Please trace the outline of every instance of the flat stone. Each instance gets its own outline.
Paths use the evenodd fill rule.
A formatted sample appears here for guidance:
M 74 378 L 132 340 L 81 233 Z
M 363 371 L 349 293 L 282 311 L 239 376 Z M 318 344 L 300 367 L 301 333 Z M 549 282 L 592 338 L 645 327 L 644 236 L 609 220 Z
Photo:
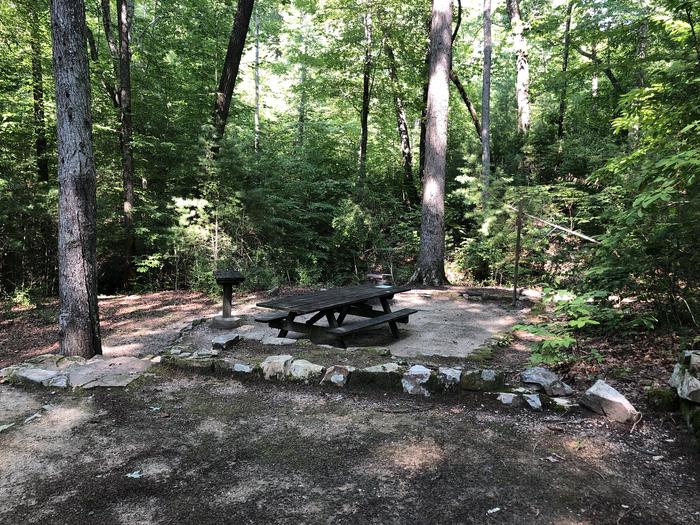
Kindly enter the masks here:
M 35 368 L 49 369 L 54 370 L 58 368 L 59 361 L 60 363 L 65 357 L 57 354 L 40 354 L 42 355 L 35 356 L 27 360 L 25 363 L 26 364 L 38 365 Z
M 447 390 L 451 389 L 456 388 L 460 381 L 462 370 L 458 368 L 444 367 L 438 367 L 437 379 L 438 383 L 443 389 Z
M 427 385 L 433 372 L 423 365 L 413 365 L 403 375 L 402 380 L 402 384 L 404 392 L 414 395 L 421 395 L 427 397 L 430 395 Z
M 213 349 L 202 349 L 194 352 L 190 357 L 191 359 L 202 358 L 208 358 L 215 357 L 219 355 L 219 350 Z
M 58 375 L 58 370 L 46 370 L 41 368 L 24 367 L 17 369 L 13 376 L 14 379 L 29 383 L 42 384 L 47 381 Z
M 293 356 L 289 355 L 275 355 L 273 356 L 268 356 L 261 364 L 261 366 L 264 378 L 268 380 L 273 379 L 282 380 L 287 374 L 289 367 L 293 360 Z
M 571 408 L 579 405 L 572 400 L 573 399 L 562 397 L 552 397 L 551 400 L 555 405 L 564 408 Z
M 86 389 L 98 387 L 120 387 L 125 386 L 138 377 L 151 366 L 153 362 L 133 357 L 104 358 L 100 357 L 91 359 L 84 365 L 76 364 L 66 369 L 69 383 L 74 387 L 81 387 Z
M 319 380 L 323 375 L 324 367 L 310 362 L 308 360 L 298 359 L 292 362 L 288 370 L 288 376 L 291 380 L 304 382 L 307 383 L 311 380 Z
M 374 386 L 382 388 L 399 390 L 403 388 L 401 381 L 403 373 L 403 368 L 396 363 L 391 362 L 385 364 L 377 365 L 356 370 L 351 374 L 349 384 L 355 386 L 355 385 Z
M 295 339 L 279 337 L 271 336 L 266 336 L 261 339 L 261 343 L 267 345 L 279 346 L 286 345 L 294 344 L 297 342 Z
M 460 381 L 460 385 L 463 390 L 476 391 L 491 391 L 501 389 L 504 385 L 504 377 L 502 373 L 489 369 L 484 369 L 482 370 L 467 370 L 462 372 Z
M 232 364 L 231 369 L 234 374 L 239 374 L 246 375 L 251 374 L 255 371 L 255 366 L 248 363 L 237 361 Z
M 593 386 L 586 391 L 581 399 L 581 403 L 595 412 L 605 416 L 615 421 L 624 422 L 636 420 L 639 416 L 639 414 L 628 400 L 622 394 L 602 380 L 598 380 Z
M 497 396 L 497 400 L 501 402 L 502 404 L 510 406 L 514 405 L 516 401 L 520 397 L 516 394 L 510 393 L 501 393 Z
M 212 319 L 211 326 L 213 329 L 230 330 L 240 327 L 243 323 L 242 319 L 238 317 L 223 318 L 222 316 L 216 316 Z
M 552 396 L 567 396 L 573 394 L 573 389 L 561 381 L 558 375 L 548 369 L 541 367 L 534 367 L 525 370 L 521 374 L 521 380 L 528 386 L 537 390 L 544 390 L 547 395 Z
M 58 388 L 66 388 L 69 386 L 68 375 L 58 375 L 49 379 L 49 380 L 42 382 L 43 386 Z
M 332 384 L 339 387 L 342 387 L 346 385 L 350 376 L 356 367 L 340 365 L 333 365 L 327 369 L 322 379 L 321 378 L 320 384 Z
M 538 394 L 523 394 L 522 396 L 525 401 L 532 410 L 542 410 L 542 405 L 540 397 Z
M 232 333 L 220 335 L 212 339 L 212 350 L 229 350 L 235 346 L 241 339 L 240 334 L 234 332 Z

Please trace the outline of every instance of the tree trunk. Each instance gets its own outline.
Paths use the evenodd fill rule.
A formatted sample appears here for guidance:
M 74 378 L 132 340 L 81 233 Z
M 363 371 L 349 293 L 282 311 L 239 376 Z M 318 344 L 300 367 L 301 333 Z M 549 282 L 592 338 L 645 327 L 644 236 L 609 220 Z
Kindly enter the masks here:
M 481 125 L 478 114 L 473 104 L 459 78 L 455 72 L 451 70 L 450 74 L 450 78 L 457 89 L 461 97 L 467 108 L 476 131 L 477 136 L 481 141 Z
M 422 99 L 420 127 L 419 148 L 419 166 L 418 170 L 419 176 L 419 180 L 422 182 L 424 178 L 425 164 L 426 136 L 426 126 L 429 77 L 431 49 L 429 44 L 424 58 L 425 70 L 425 75 L 422 92 Z M 430 40 L 431 25 L 432 18 L 430 16 L 426 22 L 426 31 L 428 36 L 428 40 Z
M 256 154 L 259 152 L 260 132 L 260 78 L 259 74 L 260 66 L 260 43 L 259 38 L 260 24 L 259 9 L 256 7 L 254 15 L 255 41 L 254 79 L 255 87 L 255 100 L 254 123 L 254 150 Z
M 45 108 L 43 86 L 43 79 L 42 56 L 40 28 L 36 5 L 29 6 L 30 12 L 30 24 L 31 38 L 30 42 L 31 52 L 33 104 L 36 161 L 37 165 L 37 171 L 39 180 L 45 182 L 49 182 L 49 173 L 47 151 L 47 144 L 45 124 Z
M 518 129 L 521 133 L 525 133 L 529 130 L 530 126 L 529 85 L 529 75 L 528 48 L 527 41 L 524 35 L 524 26 L 522 20 L 520 11 L 519 0 L 507 0 L 507 7 L 514 39 L 514 43 L 516 58 L 516 95 L 518 115 Z
M 568 66 L 570 47 L 570 30 L 574 1 L 571 0 L 567 6 L 564 35 L 564 40 L 562 58 L 562 88 L 560 94 L 559 112 L 557 121 L 558 127 L 557 136 L 560 141 L 563 138 L 564 130 L 564 123 L 566 108 L 566 102 L 568 83 Z
M 426 150 L 420 249 L 416 269 L 410 281 L 431 286 L 439 286 L 447 283 L 444 267 L 445 242 L 444 223 L 444 204 L 449 106 L 449 75 L 451 68 L 451 48 L 452 0 L 434 0 L 432 8 L 431 37 L 428 97 L 426 115 Z
M 119 37 L 119 95 L 121 128 L 120 141 L 122 157 L 123 207 L 123 215 L 126 237 L 125 253 L 126 267 L 124 278 L 125 284 L 131 276 L 132 260 L 135 245 L 133 216 L 134 198 L 134 167 L 132 137 L 133 133 L 132 118 L 130 64 L 131 60 L 130 41 L 130 9 L 127 0 L 117 0 L 118 29 Z
M 389 43 L 386 43 L 385 48 L 388 61 L 388 66 L 389 74 L 392 85 L 397 118 L 397 128 L 400 140 L 404 174 L 403 183 L 403 191 L 404 201 L 410 204 L 417 202 L 417 193 L 413 182 L 412 165 L 412 154 L 408 124 L 404 103 L 401 94 L 397 70 L 396 60 L 393 49 Z
M 83 0 L 52 0 L 51 5 L 53 58 L 56 93 L 59 196 L 58 250 L 59 268 L 59 342 L 61 355 L 78 355 L 88 358 L 101 353 L 96 274 L 96 179 L 92 140 L 92 128 L 90 98 L 90 79 L 87 58 L 85 12 Z
M 491 56 L 492 52 L 491 29 L 491 0 L 483 0 L 483 61 L 482 106 L 482 127 L 481 131 L 482 153 L 482 208 L 487 209 L 489 198 L 490 168 L 490 97 L 491 71 Z
M 238 0 L 237 9 L 230 37 L 226 56 L 217 91 L 213 114 L 214 135 L 211 150 L 213 157 L 218 157 L 219 145 L 224 133 L 227 120 L 229 113 L 232 96 L 238 72 L 253 9 L 254 0 Z
M 363 185 L 366 172 L 366 164 L 368 140 L 368 120 L 370 104 L 370 91 L 372 60 L 372 39 L 371 16 L 368 12 L 364 18 L 365 54 L 363 65 L 363 89 L 361 113 L 361 132 L 359 152 L 359 183 Z

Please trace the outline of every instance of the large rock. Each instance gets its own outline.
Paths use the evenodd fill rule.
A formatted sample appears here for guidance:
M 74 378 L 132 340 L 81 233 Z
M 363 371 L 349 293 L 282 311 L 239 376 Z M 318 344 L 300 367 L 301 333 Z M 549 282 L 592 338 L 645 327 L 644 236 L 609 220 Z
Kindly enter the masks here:
M 324 371 L 324 367 L 310 362 L 308 360 L 298 359 L 292 362 L 288 370 L 288 376 L 291 380 L 303 382 L 307 383 L 312 380 L 315 381 L 322 377 Z
M 350 376 L 355 369 L 354 367 L 341 365 L 333 365 L 327 369 L 323 377 L 320 382 L 320 384 L 331 384 L 340 387 L 346 386 Z
M 402 380 L 403 389 L 407 394 L 420 395 L 427 397 L 431 394 L 428 389 L 428 384 L 431 379 L 433 371 L 422 365 L 413 365 L 404 374 Z
M 573 389 L 561 381 L 558 375 L 551 371 L 542 367 L 534 367 L 525 370 L 521 374 L 521 380 L 529 387 L 539 390 L 544 390 L 547 395 L 552 396 L 567 396 L 573 394 Z
M 679 362 L 675 367 L 672 375 L 669 381 L 669 385 L 675 388 L 680 398 L 696 403 L 700 403 L 700 380 L 696 377 L 693 374 L 687 366 Z
M 639 414 L 629 401 L 622 394 L 602 380 L 598 380 L 593 386 L 586 391 L 581 399 L 581 403 L 595 412 L 605 416 L 615 421 L 622 422 L 635 421 L 639 416 Z
M 60 373 L 56 370 L 46 370 L 41 368 L 27 367 L 17 369 L 12 378 L 23 382 L 46 385 L 49 381 Z
M 482 370 L 467 370 L 462 372 L 460 381 L 460 385 L 463 390 L 476 391 L 492 391 L 500 389 L 504 386 L 504 377 L 502 373 L 489 369 L 484 369 Z
M 355 370 L 350 377 L 350 385 L 355 386 L 374 386 L 389 389 L 402 389 L 402 385 L 401 381 L 403 373 L 403 368 L 396 363 L 388 363 Z
M 530 408 L 537 411 L 542 410 L 542 403 L 539 394 L 523 394 L 522 396 L 525 401 Z
M 232 333 L 220 335 L 212 339 L 212 350 L 229 350 L 233 348 L 241 339 L 240 334 L 234 332 Z
M 685 365 L 691 373 L 695 373 L 697 378 L 697 374 L 700 373 L 700 351 L 696 350 L 691 350 L 689 351 L 685 351 L 683 352 L 681 361 L 683 365 Z
M 261 366 L 264 378 L 268 380 L 273 379 L 284 379 L 293 360 L 293 356 L 289 355 L 275 355 L 273 356 L 268 356 L 261 364 Z
M 83 365 L 74 365 L 66 369 L 70 385 L 87 389 L 99 387 L 121 387 L 126 386 L 138 377 L 152 365 L 151 360 L 144 360 L 134 357 L 123 357 L 109 358 L 97 357 L 89 360 Z
M 442 389 L 447 390 L 451 390 L 456 388 L 459 384 L 461 376 L 462 370 L 458 368 L 446 367 L 438 367 L 437 379 L 438 383 Z

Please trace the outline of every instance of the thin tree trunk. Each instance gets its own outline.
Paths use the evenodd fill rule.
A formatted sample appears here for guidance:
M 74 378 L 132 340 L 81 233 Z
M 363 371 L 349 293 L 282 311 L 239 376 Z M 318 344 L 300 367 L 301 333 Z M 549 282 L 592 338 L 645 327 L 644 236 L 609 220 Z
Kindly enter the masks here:
M 481 131 L 482 153 L 482 208 L 487 209 L 489 198 L 490 170 L 490 107 L 491 62 L 492 47 L 491 34 L 491 0 L 483 0 L 483 61 L 482 106 L 482 127 Z
M 260 78 L 259 74 L 260 66 L 260 43 L 259 39 L 260 25 L 259 9 L 256 7 L 254 15 L 255 39 L 255 52 L 254 71 L 255 93 L 254 129 L 254 150 L 256 154 L 259 152 L 260 134 Z
M 562 88 L 560 94 L 559 110 L 557 122 L 558 126 L 557 136 L 560 141 L 563 137 L 564 133 L 564 122 L 566 109 L 568 81 L 568 65 L 570 49 L 570 30 L 574 0 L 570 0 L 567 6 L 564 35 L 564 40 L 562 58 Z
M 363 89 L 361 113 L 361 132 L 359 152 L 359 178 L 360 184 L 363 184 L 366 172 L 366 166 L 368 139 L 368 120 L 370 105 L 370 90 L 372 59 L 372 39 L 371 16 L 368 12 L 364 18 L 365 54 L 363 65 Z
M 684 10 L 686 15 L 686 19 L 689 25 L 691 32 L 693 47 L 695 51 L 697 59 L 697 67 L 700 68 L 700 43 L 698 39 L 692 14 L 692 8 L 691 4 L 685 4 Z
M 400 140 L 404 174 L 403 185 L 404 200 L 408 203 L 416 203 L 418 196 L 413 182 L 412 163 L 412 154 L 408 124 L 404 103 L 401 94 L 396 61 L 393 49 L 389 43 L 386 43 L 385 49 L 388 60 L 388 65 L 389 75 L 392 85 L 397 118 L 397 128 Z
M 45 182 L 49 182 L 49 173 L 47 151 L 47 144 L 45 122 L 45 108 L 43 86 L 43 79 L 42 56 L 40 28 L 36 5 L 30 6 L 30 25 L 31 37 L 30 42 L 31 52 L 33 105 L 36 159 L 38 176 L 39 180 Z
M 230 37 L 224 64 L 217 91 L 213 114 L 214 136 L 210 151 L 214 158 L 218 156 L 220 142 L 223 136 L 230 109 L 231 100 L 238 72 L 253 9 L 254 0 L 238 0 L 237 9 Z
M 478 114 L 473 104 L 459 78 L 453 69 L 450 73 L 450 78 L 457 89 L 470 115 L 471 119 L 476 131 L 477 136 L 481 141 L 481 125 Z
M 59 341 L 61 355 L 78 355 L 88 358 L 101 353 L 101 347 L 97 293 L 96 264 L 96 179 L 92 140 L 92 128 L 90 98 L 90 80 L 87 57 L 85 11 L 83 0 L 52 0 L 51 5 L 53 58 L 56 93 L 59 196 L 58 251 L 59 269 Z
M 421 242 L 416 269 L 410 281 L 431 286 L 439 286 L 447 283 L 444 267 L 445 248 L 444 215 L 444 204 L 449 106 L 449 76 L 451 68 L 452 34 L 452 0 L 433 0 L 432 11 L 429 80 L 426 126 L 426 154 L 421 227 Z
M 132 138 L 133 132 L 132 121 L 130 65 L 131 61 L 130 40 L 130 9 L 127 0 L 117 0 L 118 29 L 119 37 L 119 93 L 121 132 L 120 139 L 122 158 L 123 206 L 123 214 L 126 237 L 125 256 L 127 270 L 125 274 L 125 282 L 131 277 L 132 259 L 135 245 L 133 212 L 134 204 L 134 167 Z
M 522 133 L 526 133 L 530 127 L 529 83 L 529 73 L 528 50 L 527 40 L 524 35 L 524 27 L 520 11 L 519 0 L 507 0 L 507 7 L 514 39 L 514 43 L 516 58 L 516 96 L 518 112 L 518 130 Z
M 302 62 L 300 69 L 300 94 L 298 110 L 298 119 L 297 142 L 299 149 L 302 149 L 304 144 L 304 140 L 306 117 L 306 107 L 307 103 L 306 98 L 306 84 L 307 70 L 306 63 Z M 304 54 L 306 54 L 306 45 L 304 42 Z

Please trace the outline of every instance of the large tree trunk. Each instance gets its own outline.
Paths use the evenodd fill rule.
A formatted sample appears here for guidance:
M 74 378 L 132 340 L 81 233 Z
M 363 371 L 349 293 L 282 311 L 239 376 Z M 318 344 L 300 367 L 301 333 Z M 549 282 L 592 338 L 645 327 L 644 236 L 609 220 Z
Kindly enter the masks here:
M 254 0 L 238 0 L 237 9 L 230 37 L 224 64 L 217 91 L 213 114 L 214 135 L 211 152 L 215 158 L 218 154 L 220 141 L 223 137 L 228 116 L 233 92 L 238 72 L 253 9 Z
M 260 27 L 260 22 L 259 9 L 256 7 L 254 15 L 255 47 L 254 74 L 255 92 L 254 130 L 254 150 L 256 154 L 259 152 L 260 134 L 260 77 L 259 73 L 260 69 L 260 43 L 259 39 Z
M 431 49 L 429 44 L 427 48 L 424 60 L 425 66 L 425 76 L 423 84 L 420 127 L 419 146 L 419 165 L 418 169 L 419 179 L 422 182 L 424 178 L 425 166 L 426 136 L 426 130 L 427 108 Z M 430 37 L 432 18 L 428 18 L 426 24 L 426 28 L 429 39 Z
M 358 164 L 360 185 L 364 184 L 364 180 L 366 171 L 366 166 L 368 139 L 368 120 L 370 105 L 370 92 L 372 59 L 372 39 L 371 16 L 368 12 L 364 18 L 365 52 L 363 67 L 363 88 L 361 114 L 361 132 Z
M 403 178 L 403 191 L 404 201 L 408 203 L 415 203 L 418 197 L 416 189 L 413 182 L 412 163 L 412 154 L 408 124 L 405 108 L 401 93 L 395 56 L 391 45 L 387 42 L 385 46 L 388 62 L 388 67 L 394 99 L 397 118 L 397 128 L 400 141 L 403 164 L 404 177 Z
M 132 263 L 135 241 L 133 213 L 134 203 L 134 165 L 132 139 L 133 133 L 132 118 L 130 65 L 131 61 L 130 40 L 130 18 L 131 12 L 127 0 L 117 0 L 118 29 L 119 39 L 119 96 L 121 129 L 120 140 L 122 159 L 123 207 L 123 216 L 126 236 L 125 251 L 126 269 L 123 281 L 127 282 L 132 273 Z
M 484 209 L 488 207 L 489 195 L 490 173 L 490 97 L 492 44 L 491 37 L 491 0 L 483 0 L 483 72 L 482 95 L 482 127 L 481 131 L 482 153 L 482 205 Z
M 30 39 L 32 74 L 33 107 L 35 140 L 35 149 L 38 177 L 40 181 L 49 182 L 49 173 L 47 153 L 47 144 L 45 124 L 45 108 L 43 86 L 43 79 L 42 56 L 40 28 L 36 4 L 30 6 L 30 28 L 31 34 Z
M 421 229 L 421 240 L 417 266 L 410 281 L 431 286 L 439 286 L 447 283 L 444 267 L 445 242 L 444 223 L 444 202 L 447 148 L 450 70 L 451 66 L 452 0 L 434 0 L 432 10 L 429 79 L 426 126 L 426 152 Z
M 528 51 L 527 41 L 524 35 L 524 26 L 522 20 L 520 11 L 519 0 L 507 0 L 507 7 L 514 39 L 514 43 L 516 58 L 516 95 L 518 115 L 518 129 L 521 133 L 525 133 L 529 130 L 530 124 L 529 83 L 529 74 Z
M 61 355 L 78 355 L 88 358 L 101 352 L 96 276 L 96 179 L 92 140 L 92 128 L 90 98 L 90 79 L 87 59 L 85 13 L 83 0 L 52 0 L 51 5 L 53 59 L 56 90 L 59 198 L 58 248 L 59 270 L 59 341 Z
M 563 138 L 564 130 L 564 121 L 566 109 L 566 103 L 568 83 L 568 65 L 570 49 L 570 30 L 574 1 L 571 0 L 567 6 L 564 35 L 564 41 L 562 57 L 562 88 L 560 94 L 560 98 L 558 120 L 558 129 L 557 136 L 560 141 Z

